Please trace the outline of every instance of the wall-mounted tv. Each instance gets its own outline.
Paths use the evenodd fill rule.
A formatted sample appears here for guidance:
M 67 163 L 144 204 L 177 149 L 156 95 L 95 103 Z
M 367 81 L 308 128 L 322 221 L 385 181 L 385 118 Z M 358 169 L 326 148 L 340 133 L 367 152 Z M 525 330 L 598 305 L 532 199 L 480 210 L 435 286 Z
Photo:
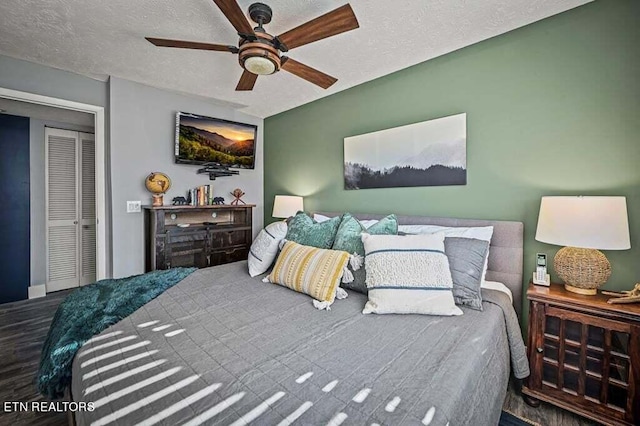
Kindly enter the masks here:
M 178 112 L 176 118 L 175 145 L 175 162 L 182 164 L 203 164 L 214 163 L 233 168 L 253 169 L 255 164 L 255 154 L 257 130 L 257 126 L 182 112 Z

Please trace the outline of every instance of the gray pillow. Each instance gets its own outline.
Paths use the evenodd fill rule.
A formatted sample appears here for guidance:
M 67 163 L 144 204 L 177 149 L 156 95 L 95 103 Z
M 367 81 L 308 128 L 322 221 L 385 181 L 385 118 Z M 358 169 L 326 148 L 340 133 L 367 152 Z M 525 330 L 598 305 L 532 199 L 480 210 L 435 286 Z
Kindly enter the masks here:
M 456 305 L 463 305 L 478 310 L 482 311 L 481 283 L 483 270 L 490 243 L 482 240 L 456 237 L 446 237 L 444 241 L 445 249 L 445 254 L 447 255 L 453 282 L 453 294 Z

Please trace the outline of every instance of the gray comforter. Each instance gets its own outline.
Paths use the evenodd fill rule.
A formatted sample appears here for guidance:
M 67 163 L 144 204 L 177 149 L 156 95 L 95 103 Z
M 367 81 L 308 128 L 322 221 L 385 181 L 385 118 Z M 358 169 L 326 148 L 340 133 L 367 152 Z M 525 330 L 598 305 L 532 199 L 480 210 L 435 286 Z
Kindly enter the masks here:
M 484 291 L 484 312 L 466 309 L 460 317 L 435 317 L 415 315 L 361 315 L 367 297 L 351 292 L 346 300 L 337 300 L 329 312 L 313 309 L 310 297 L 248 276 L 246 262 L 199 270 L 127 318 L 92 339 L 78 352 L 73 365 L 72 397 L 76 401 L 93 401 L 96 409 L 75 414 L 78 425 L 189 424 L 325 425 L 353 424 L 422 425 L 497 425 L 511 367 L 518 378 L 529 374 L 517 319 L 506 295 L 490 290 Z

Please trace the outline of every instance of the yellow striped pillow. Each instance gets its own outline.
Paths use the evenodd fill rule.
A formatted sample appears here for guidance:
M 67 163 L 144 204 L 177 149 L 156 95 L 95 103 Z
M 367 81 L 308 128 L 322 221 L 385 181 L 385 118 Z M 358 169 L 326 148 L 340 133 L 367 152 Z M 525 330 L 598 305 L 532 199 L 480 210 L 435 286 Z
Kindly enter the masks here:
M 322 249 L 301 245 L 292 241 L 286 241 L 272 271 L 266 279 L 270 282 L 282 285 L 299 292 L 307 294 L 319 301 L 326 302 L 330 305 L 334 301 L 339 283 L 349 260 L 349 254 L 344 251 Z

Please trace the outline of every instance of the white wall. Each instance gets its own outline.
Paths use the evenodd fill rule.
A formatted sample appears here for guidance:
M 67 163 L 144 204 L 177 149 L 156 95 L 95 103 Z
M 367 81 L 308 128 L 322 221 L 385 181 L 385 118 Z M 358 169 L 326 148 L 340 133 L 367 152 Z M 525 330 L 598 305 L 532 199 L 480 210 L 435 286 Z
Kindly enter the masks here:
M 95 132 L 93 127 L 30 118 L 30 228 L 31 232 L 30 251 L 30 285 L 46 284 L 46 244 L 45 237 L 46 233 L 45 182 L 45 126 L 77 131 L 91 133 Z M 77 111 L 76 114 L 84 114 Z
M 231 108 L 213 104 L 198 98 L 172 93 L 140 84 L 112 77 L 110 81 L 110 146 L 113 255 L 113 277 L 122 277 L 144 272 L 144 246 L 143 213 L 126 213 L 126 200 L 140 200 L 145 204 L 151 204 L 151 196 L 144 187 L 144 179 L 151 171 L 165 172 L 172 180 L 172 187 L 165 196 L 165 204 L 169 204 L 173 197 L 185 195 L 187 190 L 200 185 L 213 183 L 215 196 L 224 196 L 228 203 L 231 199 L 229 192 L 239 186 L 245 193 L 244 202 L 258 204 L 253 213 L 254 235 L 261 229 L 263 220 L 263 119 L 238 112 Z M 196 175 L 197 166 L 174 164 L 175 115 L 177 111 L 189 112 L 219 118 L 258 125 L 256 160 L 254 170 L 240 170 L 239 176 L 223 177 L 210 182 L 207 175 Z

